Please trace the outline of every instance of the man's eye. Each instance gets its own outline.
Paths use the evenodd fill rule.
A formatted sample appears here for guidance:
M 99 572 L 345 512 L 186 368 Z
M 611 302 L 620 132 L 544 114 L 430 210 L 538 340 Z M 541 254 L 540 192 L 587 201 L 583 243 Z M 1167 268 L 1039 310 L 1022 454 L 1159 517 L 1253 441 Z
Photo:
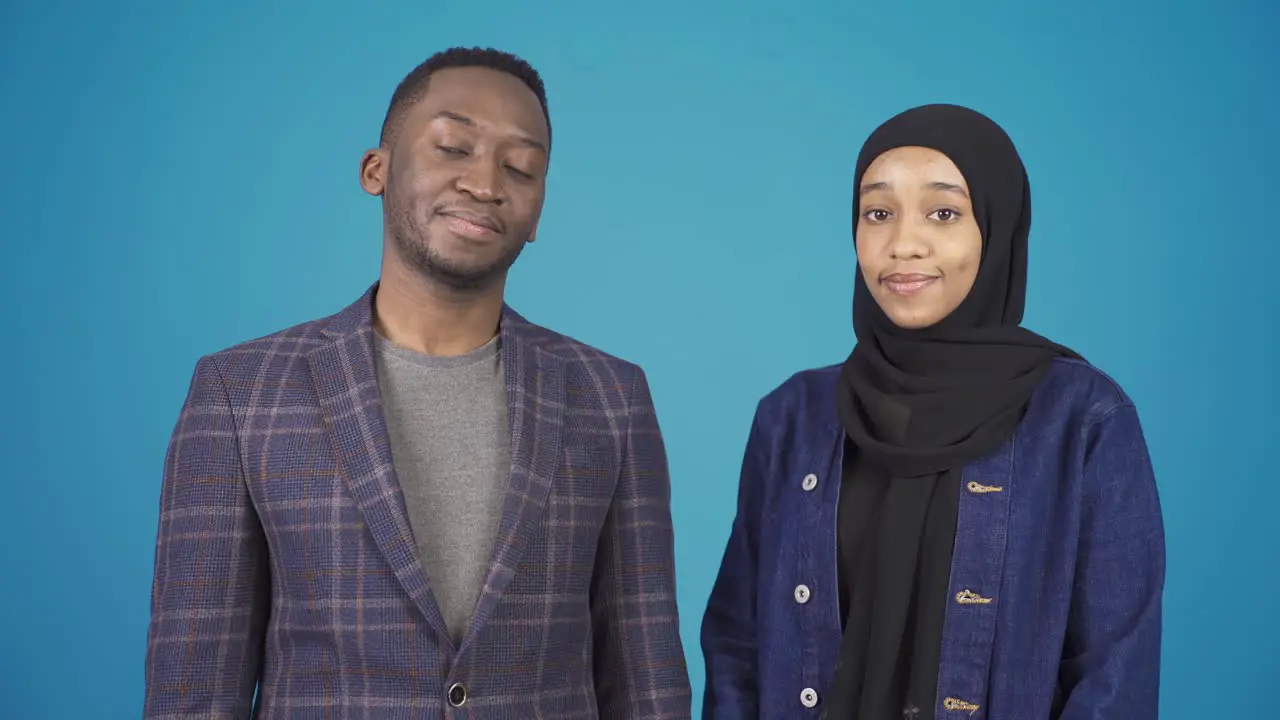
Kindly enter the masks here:
M 511 166 L 508 166 L 508 171 L 522 179 L 528 180 L 532 180 L 533 176 L 532 174 Z
M 466 151 L 459 148 L 449 146 L 441 145 L 437 145 L 438 149 L 447 154 L 456 155 L 465 155 Z

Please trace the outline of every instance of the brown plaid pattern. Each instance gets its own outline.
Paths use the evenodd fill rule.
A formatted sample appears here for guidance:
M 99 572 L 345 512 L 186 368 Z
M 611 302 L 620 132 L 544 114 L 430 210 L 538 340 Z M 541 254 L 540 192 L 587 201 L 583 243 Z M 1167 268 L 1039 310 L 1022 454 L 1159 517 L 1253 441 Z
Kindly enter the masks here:
M 507 308 L 501 330 L 512 440 L 512 479 L 490 569 L 472 623 L 459 647 L 453 647 L 419 562 L 392 464 L 377 387 L 371 318 L 374 288 L 341 313 L 204 357 L 198 363 L 166 455 L 146 666 L 145 718 L 316 718 L 689 719 L 691 697 L 677 614 L 667 458 L 642 369 L 528 322 Z M 446 698 L 455 682 L 466 687 L 466 701 L 456 708 Z

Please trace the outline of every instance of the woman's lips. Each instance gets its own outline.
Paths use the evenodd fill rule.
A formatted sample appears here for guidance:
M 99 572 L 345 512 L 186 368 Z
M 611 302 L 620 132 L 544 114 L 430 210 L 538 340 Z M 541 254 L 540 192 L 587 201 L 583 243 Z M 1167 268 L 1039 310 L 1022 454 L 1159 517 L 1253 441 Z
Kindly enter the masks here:
M 883 277 L 881 281 L 884 286 L 895 294 L 903 296 L 911 296 L 919 293 L 938 280 L 938 276 L 922 274 L 892 274 Z

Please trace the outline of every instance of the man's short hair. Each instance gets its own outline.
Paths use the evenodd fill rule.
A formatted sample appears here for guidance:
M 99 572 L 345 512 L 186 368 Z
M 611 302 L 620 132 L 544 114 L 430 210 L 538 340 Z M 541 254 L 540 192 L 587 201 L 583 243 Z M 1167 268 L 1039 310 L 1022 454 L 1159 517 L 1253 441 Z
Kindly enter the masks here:
M 440 69 L 466 67 L 484 67 L 509 74 L 519 79 L 533 91 L 539 102 L 548 126 L 548 137 L 550 138 L 550 122 L 544 84 L 537 71 L 526 61 L 513 54 L 490 48 L 477 48 L 454 47 L 435 54 L 412 70 L 398 85 L 391 99 L 382 127 L 380 142 L 383 147 L 389 147 L 394 144 L 407 116 L 415 104 L 423 98 L 427 92 L 430 76 Z

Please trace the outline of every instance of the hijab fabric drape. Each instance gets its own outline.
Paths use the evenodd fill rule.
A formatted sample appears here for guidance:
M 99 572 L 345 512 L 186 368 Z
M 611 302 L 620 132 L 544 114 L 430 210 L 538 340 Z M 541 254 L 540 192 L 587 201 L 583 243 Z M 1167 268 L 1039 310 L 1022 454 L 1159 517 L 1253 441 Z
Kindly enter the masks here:
M 1025 304 L 1031 204 L 1027 174 L 1012 141 L 998 125 L 978 112 L 952 105 L 927 105 L 903 112 L 880 126 L 865 143 L 857 160 L 854 189 L 854 231 L 859 217 L 858 191 L 867 168 L 881 154 L 897 147 L 916 146 L 934 149 L 949 157 L 965 177 L 983 244 L 980 266 L 971 292 L 955 311 L 932 327 L 910 330 L 895 326 L 872 297 L 859 269 L 855 271 L 853 318 L 857 342 L 841 371 L 837 402 L 854 457 L 845 458 L 886 483 L 883 499 L 868 528 L 839 528 L 842 537 L 865 531 L 864 548 L 857 558 L 842 557 L 842 581 L 849 589 L 849 604 L 839 666 L 827 699 L 828 717 L 874 720 L 930 720 L 935 717 L 942 621 L 949 597 L 948 582 L 963 466 L 995 451 L 1011 437 L 1034 390 L 1055 358 L 1080 356 L 1020 326 Z

